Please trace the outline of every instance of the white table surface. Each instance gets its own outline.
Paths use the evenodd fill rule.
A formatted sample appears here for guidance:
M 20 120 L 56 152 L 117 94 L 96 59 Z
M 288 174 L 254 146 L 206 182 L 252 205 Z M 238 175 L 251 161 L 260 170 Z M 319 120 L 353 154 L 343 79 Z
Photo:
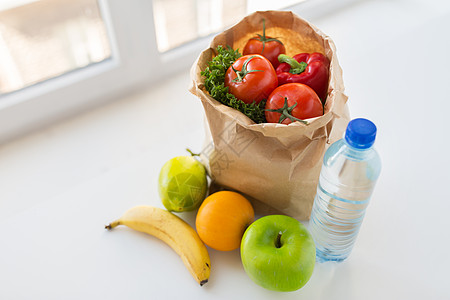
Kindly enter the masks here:
M 375 121 L 379 130 L 376 146 L 382 158 L 383 169 L 353 252 L 346 262 L 317 264 L 311 279 L 305 287 L 294 293 L 280 293 L 268 291 L 254 284 L 243 270 L 238 250 L 229 252 L 209 251 L 213 267 L 209 283 L 202 288 L 197 285 L 176 254 L 166 245 L 154 238 L 123 228 L 108 232 L 102 226 L 135 205 L 144 204 L 162 207 L 157 192 L 157 177 L 163 162 L 177 155 L 183 155 L 185 146 L 200 152 L 203 139 L 203 109 L 198 99 L 188 93 L 189 75 L 187 70 L 171 79 L 112 103 L 1 146 L 0 155 L 0 299 L 274 299 L 441 299 L 450 299 L 448 284 L 450 233 L 450 198 L 445 189 L 450 183 L 449 133 L 446 118 L 450 110 L 450 59 L 450 5 L 444 1 L 399 1 L 363 1 L 312 22 L 335 40 L 342 68 L 352 117 L 365 117 Z M 184 213 L 182 217 L 192 224 L 196 213 Z

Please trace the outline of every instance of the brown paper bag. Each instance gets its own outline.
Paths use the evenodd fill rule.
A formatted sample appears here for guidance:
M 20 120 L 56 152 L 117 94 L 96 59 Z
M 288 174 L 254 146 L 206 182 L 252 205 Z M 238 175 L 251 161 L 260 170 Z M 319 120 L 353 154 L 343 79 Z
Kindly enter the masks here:
M 258 214 L 283 213 L 301 220 L 309 219 L 316 190 L 323 156 L 327 145 L 341 138 L 349 120 L 349 116 L 341 69 L 338 62 L 334 44 L 331 39 L 309 23 L 290 12 L 280 11 L 254 12 L 231 28 L 217 35 L 212 41 L 209 48 L 201 53 L 191 70 L 192 85 L 189 90 L 201 99 L 204 108 L 207 121 L 205 142 L 201 157 L 214 183 L 227 189 L 237 190 L 250 198 Z M 207 63 L 213 58 L 218 44 L 242 50 L 248 39 L 262 32 L 262 19 L 266 21 L 266 34 L 279 39 L 285 44 L 287 54 L 291 56 L 303 52 L 319 52 L 331 59 L 328 95 L 323 116 L 309 120 L 307 125 L 297 122 L 287 125 L 270 123 L 256 124 L 242 113 L 224 105 L 212 98 L 204 88 L 204 79 L 200 73 L 207 67 Z

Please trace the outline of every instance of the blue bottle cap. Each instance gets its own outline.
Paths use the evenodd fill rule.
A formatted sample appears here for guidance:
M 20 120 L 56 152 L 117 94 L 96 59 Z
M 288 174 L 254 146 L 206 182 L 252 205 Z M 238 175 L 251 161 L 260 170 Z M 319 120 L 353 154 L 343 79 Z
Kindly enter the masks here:
M 374 143 L 376 135 L 377 129 L 374 123 L 366 119 L 362 118 L 358 118 L 350 121 L 348 125 L 346 130 L 345 139 L 349 145 L 355 148 L 360 149 L 366 149 L 371 147 Z

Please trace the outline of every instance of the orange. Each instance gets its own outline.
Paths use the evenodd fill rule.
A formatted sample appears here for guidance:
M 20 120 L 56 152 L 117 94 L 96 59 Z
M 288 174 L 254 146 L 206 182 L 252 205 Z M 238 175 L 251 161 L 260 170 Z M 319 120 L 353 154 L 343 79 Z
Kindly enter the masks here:
M 228 191 L 220 191 L 208 196 L 201 205 L 198 211 L 196 219 L 196 228 L 200 237 L 205 244 L 214 249 L 222 251 L 230 251 L 239 248 L 243 234 L 246 229 L 254 220 L 254 211 L 252 206 L 248 200 L 239 193 Z

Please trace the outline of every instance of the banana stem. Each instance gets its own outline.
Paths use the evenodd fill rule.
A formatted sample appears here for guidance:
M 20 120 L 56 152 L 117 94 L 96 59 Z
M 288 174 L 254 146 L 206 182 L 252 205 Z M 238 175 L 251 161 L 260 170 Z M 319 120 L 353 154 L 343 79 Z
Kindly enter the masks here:
M 112 229 L 118 226 L 119 224 L 120 226 L 120 221 L 117 220 L 117 221 L 112 222 L 106 225 L 105 224 L 105 229 L 111 230 Z

